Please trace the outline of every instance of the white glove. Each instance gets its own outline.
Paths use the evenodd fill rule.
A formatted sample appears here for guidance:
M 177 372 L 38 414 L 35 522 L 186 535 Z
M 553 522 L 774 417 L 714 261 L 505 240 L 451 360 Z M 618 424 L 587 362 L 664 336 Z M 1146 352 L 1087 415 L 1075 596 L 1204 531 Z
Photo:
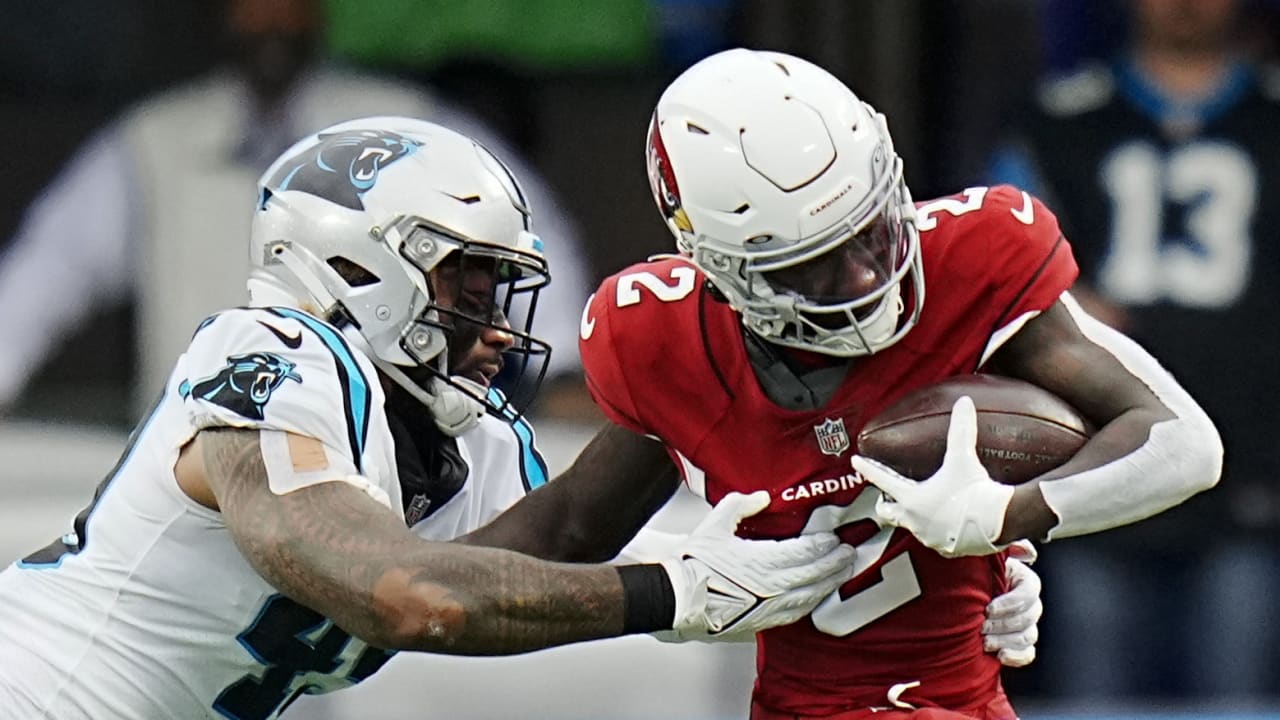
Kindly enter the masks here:
M 768 492 L 760 491 L 747 495 L 732 492 L 724 497 L 661 565 L 669 574 L 676 600 L 673 630 L 654 634 L 661 639 L 671 641 L 702 640 L 744 641 L 765 628 L 791 623 L 808 615 L 814 607 L 852 577 L 854 548 L 841 543 L 832 532 L 813 533 L 785 540 L 747 540 L 734 535 L 741 520 L 761 511 L 771 503 Z
M 909 531 L 921 542 L 946 557 L 988 555 L 1003 549 L 993 543 L 1002 529 L 1007 508 L 1015 488 L 995 482 L 981 464 L 976 452 L 977 420 L 974 404 L 968 396 L 962 396 L 953 406 L 943 464 L 934 475 L 921 482 L 903 476 L 877 461 L 861 456 L 854 456 L 851 461 L 854 469 L 865 479 L 879 488 L 883 494 L 877 503 L 876 513 L 882 523 L 903 528 Z
M 993 599 L 986 608 L 986 619 L 982 628 L 985 651 L 995 653 L 1002 664 L 1011 667 L 1020 667 L 1030 664 L 1036 657 L 1035 645 L 1038 639 L 1038 622 L 1044 609 L 1040 598 L 1041 578 L 1024 562 L 1009 556 L 1005 564 L 1006 576 L 1011 588 L 1005 593 Z

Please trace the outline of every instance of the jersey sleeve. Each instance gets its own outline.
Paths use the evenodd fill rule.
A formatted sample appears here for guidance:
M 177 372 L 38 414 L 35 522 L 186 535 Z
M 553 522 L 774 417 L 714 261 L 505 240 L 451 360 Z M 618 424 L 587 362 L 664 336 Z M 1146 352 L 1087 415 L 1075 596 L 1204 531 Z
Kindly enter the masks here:
M 628 321 L 640 321 L 644 318 L 623 318 L 616 302 L 618 275 L 606 279 L 588 300 L 580 322 L 579 348 L 588 389 L 602 411 L 612 422 L 641 434 L 651 434 L 652 430 L 645 421 L 633 390 L 631 366 L 638 362 L 643 364 L 648 348 L 632 346 L 631 339 L 642 332 L 643 328 L 629 327 L 623 333 L 621 323 Z
M 994 331 L 1016 321 L 1027 313 L 1042 311 L 1049 307 L 1074 283 L 1079 271 L 1069 243 L 1063 235 L 1055 215 L 1038 199 L 1029 193 L 1007 184 L 990 188 L 985 199 L 983 217 L 986 255 L 983 263 L 992 269 L 989 289 L 991 300 L 999 312 Z
M 373 405 L 382 401 L 369 360 L 357 355 L 336 329 L 299 310 L 281 309 L 232 309 L 205 320 L 197 331 L 180 363 L 178 393 L 182 396 L 193 428 L 234 427 L 281 431 L 312 438 L 331 451 L 338 451 L 360 472 L 366 472 L 363 463 Z

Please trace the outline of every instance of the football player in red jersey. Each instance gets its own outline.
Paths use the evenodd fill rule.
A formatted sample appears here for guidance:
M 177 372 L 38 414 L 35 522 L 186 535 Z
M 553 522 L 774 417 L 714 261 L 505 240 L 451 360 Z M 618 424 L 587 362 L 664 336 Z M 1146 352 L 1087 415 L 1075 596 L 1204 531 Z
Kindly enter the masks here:
M 530 496 L 517 512 L 557 512 L 561 531 L 540 537 L 548 545 L 588 533 L 605 539 L 599 555 L 608 558 L 671 493 L 676 484 L 671 468 L 712 504 L 728 492 L 768 490 L 773 500 L 767 510 L 745 522 L 740 532 L 761 539 L 832 529 L 857 549 L 854 577 L 803 621 L 760 632 L 752 720 L 884 717 L 1014 719 L 999 679 L 1000 662 L 982 650 L 985 606 L 1006 587 L 1005 554 L 1018 539 L 1046 540 L 1104 530 L 1158 513 L 1215 484 L 1221 469 L 1221 444 L 1211 420 L 1143 349 L 1084 314 L 1068 293 L 1078 270 L 1053 214 L 1038 200 L 1013 187 L 974 188 L 930 202 L 913 203 L 884 118 L 829 73 L 803 60 L 777 53 L 731 50 L 703 60 L 678 77 L 660 98 L 650 129 L 647 158 L 654 195 L 675 237 L 679 254 L 635 265 L 605 280 L 582 314 L 580 347 L 591 391 L 614 424 L 600 433 L 566 475 Z M 947 459 L 936 475 L 917 484 L 857 455 L 853 441 L 861 425 L 906 392 L 954 375 L 981 370 L 1029 380 L 1066 399 L 1099 430 L 1069 463 L 1015 489 L 992 482 L 976 459 L 973 403 L 961 399 L 954 410 Z M 481 534 L 518 526 L 509 516 Z

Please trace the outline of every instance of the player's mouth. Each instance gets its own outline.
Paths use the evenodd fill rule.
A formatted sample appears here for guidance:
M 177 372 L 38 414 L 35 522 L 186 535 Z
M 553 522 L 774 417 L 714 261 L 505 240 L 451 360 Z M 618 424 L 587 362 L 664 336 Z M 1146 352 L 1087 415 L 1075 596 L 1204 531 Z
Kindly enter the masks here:
M 502 363 L 500 359 L 496 361 L 481 363 L 474 368 L 464 374 L 464 376 L 486 388 L 490 387 L 494 378 L 499 374 L 502 368 Z

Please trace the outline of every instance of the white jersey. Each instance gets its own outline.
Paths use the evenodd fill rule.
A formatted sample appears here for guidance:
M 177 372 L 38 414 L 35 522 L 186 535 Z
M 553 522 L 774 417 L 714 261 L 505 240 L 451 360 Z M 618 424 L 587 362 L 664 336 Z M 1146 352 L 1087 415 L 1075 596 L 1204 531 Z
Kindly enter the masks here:
M 162 397 L 69 535 L 0 573 L 0 703 L 5 719 L 138 720 L 145 718 L 273 719 L 299 694 L 335 691 L 362 680 L 385 663 L 391 653 L 365 645 L 317 613 L 283 596 L 255 573 L 237 549 L 219 514 L 194 502 L 177 486 L 173 469 L 181 448 L 203 427 L 229 426 L 291 432 L 321 440 L 329 471 L 316 473 L 315 481 L 347 478 L 399 515 L 404 512 L 384 397 L 372 364 L 333 327 L 295 309 L 231 309 L 204 322 L 178 362 Z M 430 509 L 414 531 L 444 541 L 480 526 L 545 479 L 545 465 L 534 449 L 530 426 L 487 417 L 457 444 L 471 472 L 456 493 Z M 279 459 L 264 441 L 267 466 Z M 295 487 L 306 486 L 306 474 L 294 474 Z

